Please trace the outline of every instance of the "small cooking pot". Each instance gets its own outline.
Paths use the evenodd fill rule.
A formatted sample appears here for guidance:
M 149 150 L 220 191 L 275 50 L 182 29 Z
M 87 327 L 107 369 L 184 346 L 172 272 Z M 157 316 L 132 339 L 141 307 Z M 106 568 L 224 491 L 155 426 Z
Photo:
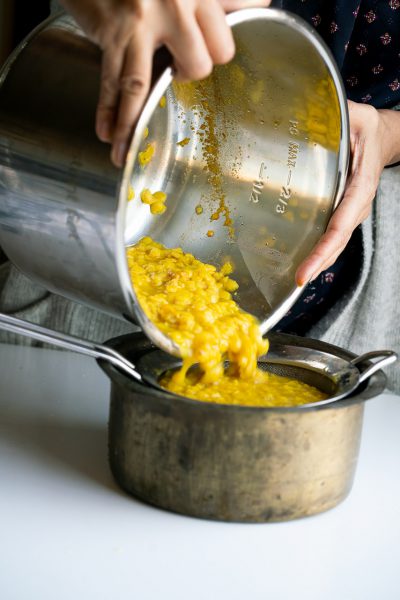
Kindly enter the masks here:
M 144 335 L 139 333 L 120 337 L 102 345 L 52 331 L 0 313 L 0 328 L 52 343 L 96 358 L 112 381 L 109 429 L 109 454 L 111 469 L 118 484 L 130 493 L 152 504 L 187 515 L 231 521 L 279 521 L 317 513 L 334 506 L 350 492 L 357 460 L 361 433 L 364 401 L 383 392 L 386 380 L 379 367 L 397 360 L 395 353 L 388 351 L 375 352 L 359 357 L 323 342 L 280 334 L 270 334 L 270 351 L 261 359 L 261 367 L 275 373 L 296 378 L 319 388 L 329 395 L 329 399 L 303 406 L 267 408 L 212 404 L 175 395 L 158 387 L 158 378 L 165 370 L 176 367 L 174 358 L 158 351 Z M 368 357 L 380 357 L 379 364 L 368 361 Z
M 382 371 L 377 371 L 348 398 L 331 403 L 287 408 L 266 408 L 211 404 L 172 395 L 129 379 L 114 367 L 101 360 L 100 364 L 112 381 L 109 426 L 109 457 L 111 469 L 118 484 L 129 493 L 151 504 L 186 515 L 226 521 L 261 522 L 287 520 L 318 513 L 333 507 L 346 497 L 351 488 L 358 457 L 365 400 L 378 395 L 384 390 L 386 379 Z M 340 348 L 318 341 L 281 334 L 270 334 L 271 352 L 280 347 L 288 351 L 270 369 L 297 377 L 307 382 L 324 386 L 325 374 L 316 369 L 316 364 L 285 365 L 287 354 L 297 355 L 305 351 L 334 362 L 340 360 L 349 363 L 356 356 Z M 107 344 L 138 365 L 149 359 L 155 347 L 140 333 L 113 339 Z

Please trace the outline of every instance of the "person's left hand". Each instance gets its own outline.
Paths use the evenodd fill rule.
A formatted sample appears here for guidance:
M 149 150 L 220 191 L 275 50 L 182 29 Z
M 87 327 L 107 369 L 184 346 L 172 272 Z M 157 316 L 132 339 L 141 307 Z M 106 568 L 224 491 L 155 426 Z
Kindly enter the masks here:
M 400 157 L 400 113 L 393 110 L 378 110 L 370 105 L 356 103 L 349 100 L 351 167 L 343 198 L 330 220 L 326 231 L 311 253 L 299 267 L 296 273 L 296 283 L 301 286 L 314 279 L 323 271 L 333 264 L 344 249 L 356 227 L 366 219 L 370 212 L 382 171 L 385 166 L 398 161 Z
M 233 58 L 235 51 L 233 35 L 226 21 L 225 13 L 239 8 L 268 6 L 271 0 L 60 0 L 60 2 L 83 29 L 88 37 L 102 49 L 101 79 L 96 118 L 96 132 L 101 141 L 112 143 L 111 159 L 116 166 L 120 167 L 124 164 L 133 130 L 150 89 L 154 53 L 161 46 L 166 46 L 172 55 L 176 78 L 189 81 L 203 79 L 210 74 L 214 65 L 227 63 Z

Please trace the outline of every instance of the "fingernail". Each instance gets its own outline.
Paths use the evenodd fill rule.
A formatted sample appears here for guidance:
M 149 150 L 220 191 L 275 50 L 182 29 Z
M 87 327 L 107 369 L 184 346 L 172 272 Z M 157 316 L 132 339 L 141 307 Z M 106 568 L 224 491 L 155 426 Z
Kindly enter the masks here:
M 126 142 L 117 142 L 113 147 L 111 156 L 113 161 L 115 165 L 120 167 L 123 166 L 126 156 L 128 147 Z
M 296 282 L 298 287 L 302 287 L 311 283 L 317 276 L 317 274 L 313 275 L 312 275 L 301 278 L 303 279 L 298 279 Z
M 297 278 L 296 279 L 296 283 L 298 287 L 302 287 L 308 284 L 310 280 L 310 275 L 308 275 L 307 273 L 301 277 Z

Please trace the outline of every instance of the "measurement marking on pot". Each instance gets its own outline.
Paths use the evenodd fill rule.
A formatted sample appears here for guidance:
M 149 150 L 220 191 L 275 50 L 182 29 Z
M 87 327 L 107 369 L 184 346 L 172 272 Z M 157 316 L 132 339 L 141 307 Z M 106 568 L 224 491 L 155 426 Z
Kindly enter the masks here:
M 291 138 L 299 135 L 298 125 L 298 121 L 290 120 L 288 130 L 291 137 L 288 143 L 287 158 L 286 165 L 288 168 L 287 179 L 286 184 L 282 186 L 279 195 L 275 210 L 279 214 L 283 214 L 286 212 L 288 203 L 292 194 L 290 186 L 294 169 L 296 168 L 300 148 L 300 144 L 295 140 Z
M 287 166 L 290 168 L 295 168 L 299 150 L 299 146 L 298 142 L 290 141 L 288 147 L 288 151 Z
M 298 125 L 298 121 L 294 120 L 289 120 L 289 132 L 291 136 L 296 136 L 299 134 Z
M 289 200 L 291 196 L 291 190 L 288 186 L 284 185 L 285 186 L 282 186 L 276 207 L 276 212 L 279 214 L 284 214 L 286 211 L 287 205 Z
M 262 190 L 264 186 L 264 180 L 266 168 L 267 168 L 263 161 L 260 166 L 259 172 L 257 180 L 253 181 L 253 185 L 251 193 L 249 198 L 249 202 L 256 204 L 259 202 L 259 198 Z

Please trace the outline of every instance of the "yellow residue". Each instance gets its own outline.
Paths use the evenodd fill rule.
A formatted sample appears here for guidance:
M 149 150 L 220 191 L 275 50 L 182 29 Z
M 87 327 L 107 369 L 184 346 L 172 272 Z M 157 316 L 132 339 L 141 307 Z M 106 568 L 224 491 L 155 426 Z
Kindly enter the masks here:
M 201 205 L 197 205 L 195 208 L 195 213 L 199 215 L 203 213 L 203 207 Z
M 296 121 L 298 122 L 298 129 L 308 138 L 308 142 L 320 145 L 325 148 L 337 152 L 339 147 L 341 134 L 340 111 L 338 98 L 334 83 L 331 77 L 321 78 L 321 79 L 310 86 L 305 95 L 309 99 L 305 102 L 299 103 L 294 113 Z
M 143 139 L 147 139 L 147 138 L 149 134 L 149 129 L 147 126 L 144 131 L 143 138 Z
M 240 379 L 236 376 L 228 373 L 213 383 L 204 383 L 198 370 L 193 368 L 187 375 L 186 379 L 182 382 L 178 381 L 170 374 L 166 374 L 160 381 L 162 386 L 174 393 L 195 399 L 207 402 L 234 405 L 240 405 L 260 407 L 293 406 L 306 404 L 324 399 L 327 396 L 316 388 L 298 380 L 269 373 L 259 370 L 254 379 Z
M 182 147 L 186 146 L 190 141 L 190 139 L 189 137 L 185 137 L 185 138 L 177 142 L 177 146 L 178 145 Z
M 201 100 L 202 115 L 204 120 L 203 125 L 203 130 L 205 135 L 202 146 L 203 157 L 206 164 L 206 169 L 209 175 L 209 181 L 212 187 L 214 196 L 218 203 L 218 208 L 213 214 L 213 220 L 217 220 L 221 214 L 225 217 L 224 225 L 228 227 L 229 237 L 234 238 L 234 231 L 232 219 L 230 217 L 229 207 L 226 201 L 226 194 L 224 190 L 222 169 L 219 161 L 220 147 L 220 136 L 216 124 L 216 118 L 215 107 L 211 106 L 204 95 Z
M 147 237 L 134 246 L 127 248 L 127 258 L 131 279 L 141 307 L 149 318 L 159 329 L 179 346 L 184 364 L 179 371 L 165 375 L 160 383 L 170 391 L 202 401 L 253 406 L 284 406 L 308 403 L 326 397 L 321 392 L 301 382 L 266 373 L 258 368 L 257 359 L 268 350 L 268 342 L 262 338 L 257 320 L 253 316 L 242 311 L 232 297 L 239 285 L 229 277 L 232 271 L 232 263 L 226 262 L 220 269 L 200 261 L 180 248 L 169 249 Z M 229 368 L 224 370 L 224 360 L 229 360 Z
M 152 143 L 147 143 L 145 150 L 138 153 L 138 158 L 139 164 L 143 167 L 147 165 L 151 160 L 154 154 L 155 150 L 155 146 L 154 142 Z
M 235 86 L 239 88 L 243 88 L 244 85 L 246 80 L 246 76 L 245 72 L 242 67 L 237 64 L 238 63 L 233 63 L 230 68 L 230 74 L 235 83 Z
M 293 211 L 289 210 L 288 210 L 281 216 L 290 222 L 294 223 L 294 215 Z
M 254 84 L 250 86 L 248 91 L 249 95 L 250 98 L 253 103 L 253 104 L 258 105 L 262 99 L 265 94 L 265 83 L 263 80 L 259 80 L 254 83 Z
M 159 106 L 162 108 L 164 108 L 166 105 L 166 97 L 164 96 L 162 96 L 159 102 Z
M 133 187 L 130 184 L 128 188 L 128 193 L 127 200 L 129 201 L 133 199 L 134 199 L 135 195 Z
M 206 80 L 194 83 L 184 84 L 173 83 L 175 94 L 180 103 L 186 106 L 190 106 L 194 114 L 198 115 L 202 121 L 201 125 L 191 128 L 202 142 L 201 147 L 202 157 L 205 164 L 204 169 L 208 175 L 208 182 L 211 188 L 211 200 L 217 204 L 217 209 L 212 212 L 224 216 L 224 224 L 227 228 L 229 237 L 234 238 L 234 229 L 224 187 L 224 177 L 220 162 L 221 147 L 224 140 L 225 132 L 218 125 L 217 111 L 218 99 L 211 103 L 208 99 L 211 94 L 217 93 L 216 89 L 210 90 L 210 81 Z M 242 72 L 240 67 L 238 73 Z
M 212 230 L 208 230 L 207 232 L 207 236 L 209 237 L 213 237 L 214 235 L 214 231 Z

